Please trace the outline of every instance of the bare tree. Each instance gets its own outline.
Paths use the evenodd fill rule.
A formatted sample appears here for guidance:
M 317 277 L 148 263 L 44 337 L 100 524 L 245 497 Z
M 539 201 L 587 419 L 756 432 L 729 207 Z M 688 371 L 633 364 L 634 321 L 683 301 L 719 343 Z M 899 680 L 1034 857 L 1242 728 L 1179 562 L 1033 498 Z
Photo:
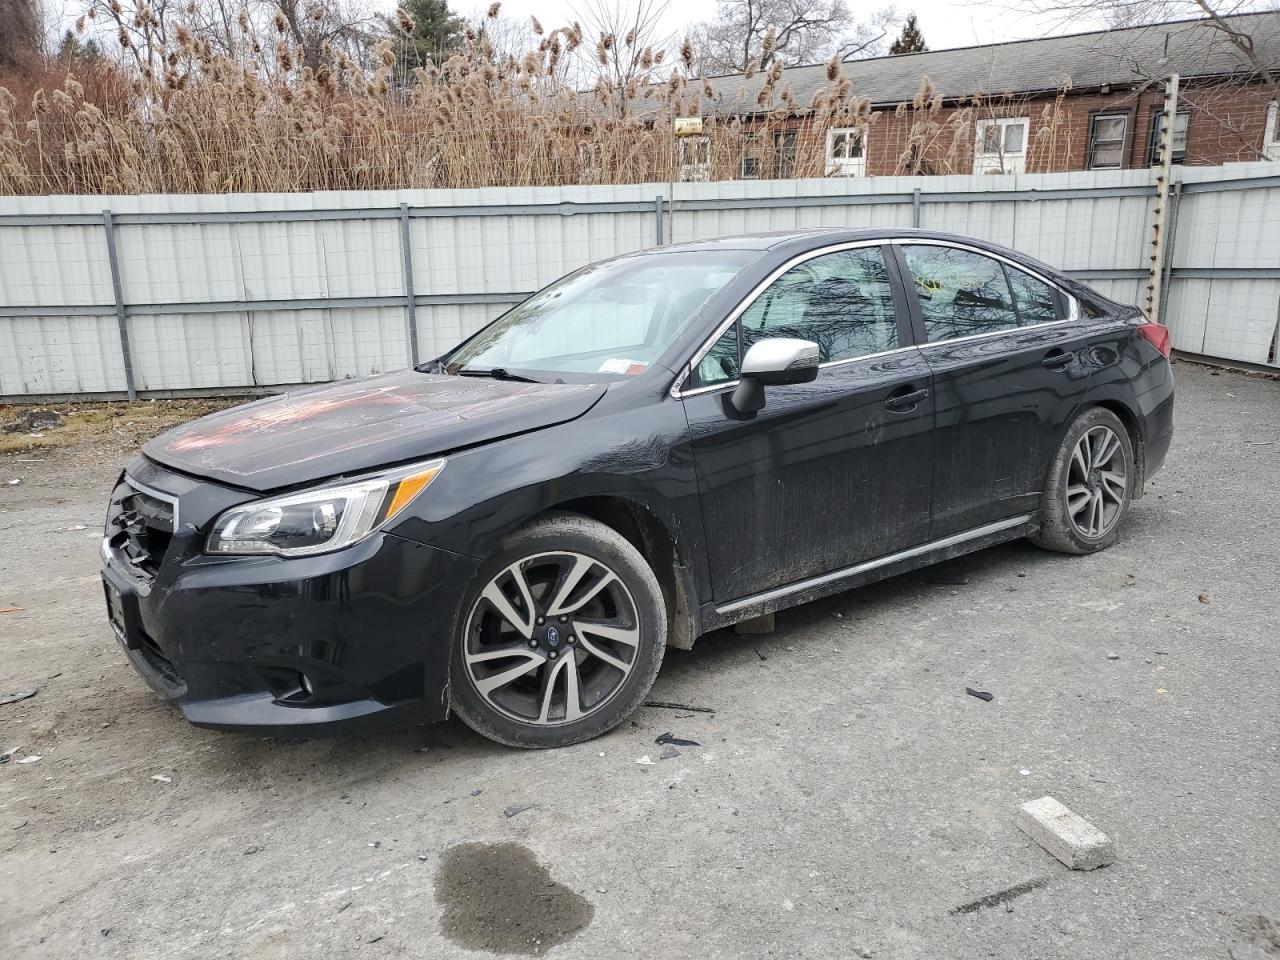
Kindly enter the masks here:
M 784 65 L 824 61 L 834 56 L 840 61 L 879 54 L 882 42 L 899 18 L 891 7 L 879 10 L 865 20 L 856 19 L 844 0 L 718 0 L 716 18 L 694 26 L 691 32 L 698 68 L 704 74 L 747 72 L 769 68 L 775 61 Z
M 585 0 L 581 7 L 575 10 L 576 19 L 570 30 L 578 32 L 581 43 L 576 49 L 578 69 L 575 79 L 581 86 L 594 87 L 601 104 L 621 117 L 626 117 L 634 108 L 643 88 L 661 79 L 668 47 L 673 39 L 662 29 L 662 20 L 668 5 L 666 0 Z

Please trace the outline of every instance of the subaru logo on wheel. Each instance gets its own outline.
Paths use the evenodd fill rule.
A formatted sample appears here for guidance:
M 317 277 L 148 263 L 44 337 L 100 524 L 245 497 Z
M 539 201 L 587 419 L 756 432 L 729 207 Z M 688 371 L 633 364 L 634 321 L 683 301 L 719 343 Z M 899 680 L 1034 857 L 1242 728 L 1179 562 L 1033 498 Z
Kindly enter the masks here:
M 547 628 L 546 635 L 546 639 L 549 646 L 554 647 L 558 645 L 559 641 L 559 636 L 558 629 L 553 626 Z

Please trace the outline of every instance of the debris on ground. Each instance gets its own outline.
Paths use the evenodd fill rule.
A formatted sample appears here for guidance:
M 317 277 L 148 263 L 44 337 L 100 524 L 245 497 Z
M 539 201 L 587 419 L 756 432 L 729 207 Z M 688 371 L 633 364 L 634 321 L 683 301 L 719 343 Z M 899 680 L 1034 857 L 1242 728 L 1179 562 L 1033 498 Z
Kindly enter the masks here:
M 1037 878 L 1010 887 L 954 908 L 948 912 L 952 915 L 961 915 L 975 912 L 985 908 L 1008 903 L 1012 900 L 1047 885 L 1048 880 L 1044 878 Z
M 1200 593 L 1198 596 L 1198 602 L 1202 604 L 1210 604 L 1210 598 L 1209 594 L 1205 593 Z
M 1053 798 L 1047 796 L 1027 803 L 1021 807 L 1017 822 L 1020 829 L 1066 866 L 1074 870 L 1090 870 L 1109 865 L 1115 861 L 1115 848 L 1110 838 L 1092 824 Z
M 659 745 L 688 746 L 700 746 L 700 742 L 675 737 L 670 732 L 666 732 L 655 738 L 655 743 Z
M 261 848 L 255 845 L 247 848 L 243 851 L 243 855 L 247 856 L 256 854 L 260 852 Z
M 152 775 L 150 779 L 155 782 L 166 784 L 172 783 L 172 779 L 166 775 L 160 774 Z
M 36 762 L 43 758 L 41 755 L 29 755 L 17 761 L 20 764 L 27 764 Z
M 0 763 L 8 762 L 9 760 L 20 748 L 15 746 L 8 749 L 1 753 L 0 754 Z
M 22 483 L 22 479 L 18 478 L 15 478 L 8 481 L 8 485 L 13 486 L 19 485 Z
M 23 612 L 27 609 L 24 607 L 13 606 L 11 607 L 6 607 L 0 608 L 0 614 Z
M 1106 656 L 1106 660 L 1117 661 L 1121 659 L 1120 655 L 1116 653 L 1108 653 Z
M 34 696 L 37 692 L 37 688 L 25 688 L 18 691 L 0 696 L 0 705 L 5 705 L 22 701 Z
M 635 761 L 637 764 L 646 765 L 652 765 L 654 762 L 649 755 L 644 755 L 639 758 Z
M 669 744 L 663 747 L 659 760 L 673 759 L 680 756 L 680 751 L 673 746 Z
M 515 804 L 507 806 L 504 810 L 503 813 L 506 818 L 512 818 L 521 813 L 535 808 L 538 804 L 530 803 L 525 804 Z
M 1018 773 L 1023 776 L 1027 776 L 1031 775 L 1032 770 L 1025 768 L 1021 768 Z
M 969 695 L 984 701 L 990 702 L 994 699 L 994 695 L 989 692 L 976 690 L 975 688 L 966 687 L 965 692 Z
M 30 433 L 47 430 L 60 425 L 63 421 L 63 416 L 55 411 L 46 409 L 25 410 L 14 419 L 3 426 L 3 431 L 7 433 Z
M 776 631 L 776 621 L 775 614 L 771 613 L 736 623 L 733 628 L 735 633 L 742 635 L 751 635 L 770 634 Z
M 755 651 L 760 661 L 768 661 L 768 656 L 761 651 L 757 648 Z
M 657 701 L 645 701 L 644 706 L 654 708 L 669 709 L 712 714 L 716 712 L 713 708 L 693 706 L 673 702 Z

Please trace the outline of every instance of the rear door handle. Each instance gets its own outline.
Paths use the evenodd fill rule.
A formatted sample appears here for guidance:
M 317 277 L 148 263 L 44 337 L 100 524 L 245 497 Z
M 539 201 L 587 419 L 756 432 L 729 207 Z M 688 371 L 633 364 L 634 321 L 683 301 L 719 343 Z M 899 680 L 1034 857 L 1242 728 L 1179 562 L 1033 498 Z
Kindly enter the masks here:
M 913 389 L 908 388 L 908 392 L 892 394 L 885 399 L 884 406 L 888 409 L 895 412 L 908 412 L 915 409 L 918 404 L 929 396 L 928 388 Z
M 1075 358 L 1073 353 L 1065 351 L 1060 348 L 1054 348 L 1047 353 L 1042 360 L 1042 366 L 1048 369 L 1055 370 L 1062 370 L 1070 366 Z

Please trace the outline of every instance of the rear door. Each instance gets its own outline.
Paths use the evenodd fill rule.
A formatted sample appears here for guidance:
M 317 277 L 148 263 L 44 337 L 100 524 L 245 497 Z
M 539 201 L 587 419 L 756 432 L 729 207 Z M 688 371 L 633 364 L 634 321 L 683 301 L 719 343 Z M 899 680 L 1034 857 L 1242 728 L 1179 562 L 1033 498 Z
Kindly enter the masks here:
M 926 361 L 933 375 L 936 415 L 931 539 L 938 539 L 1033 512 L 1038 508 L 1049 461 L 1074 412 L 1084 400 L 1088 388 L 1090 364 L 1085 356 L 1088 323 L 1078 317 L 1067 296 L 1049 283 L 1014 264 L 976 250 L 940 243 L 904 242 L 897 247 L 904 277 L 911 281 L 913 322 Z
M 714 598 L 723 603 L 796 582 L 922 542 L 928 536 L 932 449 L 932 408 L 928 368 L 919 350 L 910 344 L 905 293 L 879 244 L 808 254 L 779 271 L 705 351 L 696 355 L 681 395 L 691 429 Z M 820 371 L 814 383 L 767 388 L 765 409 L 744 416 L 730 402 L 742 357 L 752 344 L 767 337 L 797 337 L 819 343 Z

